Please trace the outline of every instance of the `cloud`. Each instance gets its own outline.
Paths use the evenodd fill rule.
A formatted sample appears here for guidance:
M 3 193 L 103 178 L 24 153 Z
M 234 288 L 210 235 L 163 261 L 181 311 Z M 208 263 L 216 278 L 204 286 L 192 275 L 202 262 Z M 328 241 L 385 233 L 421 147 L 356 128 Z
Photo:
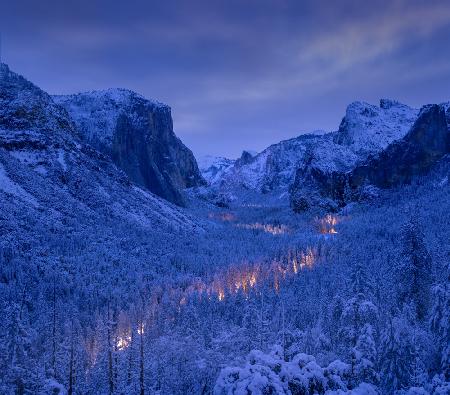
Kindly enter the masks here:
M 350 0 L 333 1 L 255 0 L 245 1 L 141 1 L 114 3 L 105 0 L 58 3 L 48 0 L 18 0 L 6 4 L 0 17 L 4 38 L 5 55 L 13 67 L 49 91 L 57 93 L 119 86 L 133 89 L 149 97 L 166 102 L 172 106 L 177 134 L 186 139 L 195 151 L 237 156 L 242 148 L 262 149 L 267 145 L 311 128 L 333 129 L 337 126 L 347 103 L 355 99 L 376 100 L 378 96 L 394 95 L 417 104 L 441 97 L 450 90 L 449 63 L 450 6 L 447 1 L 396 0 L 363 2 Z
M 409 7 L 366 20 L 359 20 L 344 24 L 323 33 L 319 31 L 306 41 L 300 39 L 298 43 L 294 37 L 281 44 L 273 51 L 282 55 L 282 62 L 278 62 L 274 71 L 255 75 L 251 78 L 236 76 L 235 81 L 218 81 L 214 78 L 209 79 L 207 92 L 208 100 L 217 101 L 266 101 L 276 99 L 290 91 L 301 91 L 308 92 L 319 89 L 326 91 L 340 79 L 342 74 L 357 68 L 372 67 L 372 63 L 379 58 L 395 58 L 395 53 L 400 50 L 405 43 L 427 40 L 438 30 L 450 24 L 450 7 L 443 4 L 434 7 L 427 3 L 415 8 Z M 421 73 L 433 72 L 433 67 L 420 68 Z

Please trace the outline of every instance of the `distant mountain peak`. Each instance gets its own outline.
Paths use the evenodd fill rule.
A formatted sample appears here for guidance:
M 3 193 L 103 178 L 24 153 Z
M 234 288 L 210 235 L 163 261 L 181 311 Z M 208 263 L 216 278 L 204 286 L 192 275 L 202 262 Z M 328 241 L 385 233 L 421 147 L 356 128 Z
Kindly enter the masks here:
M 206 155 L 198 158 L 198 162 L 199 168 L 205 180 L 210 184 L 214 184 L 223 177 L 223 173 L 227 171 L 235 162 L 235 160 L 230 159 L 223 157 L 218 157 L 210 155 Z
M 340 145 L 352 146 L 354 151 L 363 151 L 369 153 L 374 153 L 385 148 L 393 141 L 404 137 L 414 122 L 418 115 L 418 110 L 390 99 L 380 99 L 380 106 L 358 101 L 352 103 L 347 107 L 345 117 L 343 118 L 338 131 L 334 138 L 334 142 Z
M 249 164 L 256 155 L 256 153 L 251 153 L 250 151 L 244 150 L 241 155 L 239 159 L 236 162 L 236 164 L 240 166 L 243 165 Z

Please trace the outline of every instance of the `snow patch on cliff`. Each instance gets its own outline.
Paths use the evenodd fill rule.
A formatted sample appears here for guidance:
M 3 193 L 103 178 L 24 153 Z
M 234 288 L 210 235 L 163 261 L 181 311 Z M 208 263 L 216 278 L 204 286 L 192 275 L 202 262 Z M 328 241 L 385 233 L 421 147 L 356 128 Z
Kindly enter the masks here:
M 367 154 L 377 152 L 385 148 L 394 141 L 403 138 L 412 126 L 418 115 L 419 111 L 396 101 L 387 99 L 381 99 L 379 107 L 368 103 L 356 101 L 352 103 L 347 107 L 346 114 L 333 141 L 341 145 L 350 146 L 354 152 L 358 152 Z
M 118 119 L 122 112 L 126 112 L 128 116 L 134 116 L 130 109 L 136 101 L 140 102 L 144 105 L 148 105 L 154 108 L 166 109 L 170 112 L 170 107 L 160 102 L 153 100 L 149 100 L 137 93 L 126 89 L 116 88 L 111 89 L 96 91 L 92 91 L 69 95 L 56 95 L 52 97 L 54 101 L 65 108 L 84 134 L 88 142 L 97 141 L 103 144 L 109 145 L 111 141 Z

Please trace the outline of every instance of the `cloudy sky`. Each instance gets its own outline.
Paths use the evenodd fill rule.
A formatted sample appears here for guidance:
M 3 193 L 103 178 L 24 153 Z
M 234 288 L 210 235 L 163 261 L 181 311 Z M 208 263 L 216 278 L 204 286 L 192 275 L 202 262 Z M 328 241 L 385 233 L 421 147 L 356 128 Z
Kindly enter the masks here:
M 3 44 L 3 58 L 13 70 L 22 74 L 50 93 L 67 93 L 112 87 L 125 87 L 172 106 L 175 132 L 197 155 L 211 154 L 237 157 L 243 149 L 260 150 L 275 142 L 317 129 L 336 130 L 348 103 L 359 99 L 377 104 L 380 97 L 394 98 L 413 106 L 450 100 L 450 2 L 405 0 L 375 1 L 228 0 L 182 1 L 101 1 L 0 0 L 0 28 Z

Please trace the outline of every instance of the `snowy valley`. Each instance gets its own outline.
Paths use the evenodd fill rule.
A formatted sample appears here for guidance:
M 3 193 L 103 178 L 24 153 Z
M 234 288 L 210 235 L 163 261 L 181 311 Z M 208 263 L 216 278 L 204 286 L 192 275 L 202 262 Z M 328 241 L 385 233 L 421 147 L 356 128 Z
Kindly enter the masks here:
M 170 107 L 127 90 L 116 89 L 53 97 L 0 63 L 0 367 L 0 394 L 278 394 L 295 395 L 448 394 L 450 390 L 450 109 L 448 103 L 427 105 L 418 110 L 385 98 L 377 105 L 360 102 L 351 103 L 336 131 L 305 134 L 277 143 L 256 154 L 245 150 L 239 159 L 206 157 L 197 159 L 174 133 Z

